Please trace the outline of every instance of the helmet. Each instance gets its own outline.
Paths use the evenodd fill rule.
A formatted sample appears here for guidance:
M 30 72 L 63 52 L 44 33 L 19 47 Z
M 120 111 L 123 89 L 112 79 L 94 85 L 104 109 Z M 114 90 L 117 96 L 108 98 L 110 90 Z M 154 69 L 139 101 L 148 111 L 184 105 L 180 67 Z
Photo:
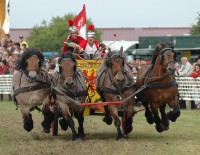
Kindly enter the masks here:
M 91 24 L 87 26 L 89 27 L 88 28 L 87 37 L 90 37 L 95 36 L 94 27 L 94 26 L 95 25 Z
M 78 28 L 75 26 L 74 25 L 74 21 L 70 19 L 69 21 L 68 19 L 69 30 L 69 34 L 76 32 L 78 32 Z

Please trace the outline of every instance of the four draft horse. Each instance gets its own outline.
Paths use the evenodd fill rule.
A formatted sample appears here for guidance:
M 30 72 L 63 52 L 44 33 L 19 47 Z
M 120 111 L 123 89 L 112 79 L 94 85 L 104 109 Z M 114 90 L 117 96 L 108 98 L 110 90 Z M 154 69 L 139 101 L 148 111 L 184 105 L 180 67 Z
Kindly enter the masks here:
M 88 93 L 85 76 L 84 75 L 82 71 L 77 67 L 76 63 L 76 59 L 74 55 L 70 52 L 68 52 L 66 53 L 61 55 L 61 56 L 58 61 L 59 65 L 59 72 L 55 72 L 54 77 L 62 86 L 63 91 L 67 96 L 71 96 L 70 97 L 80 101 L 81 102 L 85 102 L 86 96 L 87 98 Z M 79 106 L 75 107 L 71 107 L 73 110 L 75 118 L 78 120 L 79 125 L 78 129 L 78 133 L 80 138 L 84 138 L 85 135 L 83 125 L 84 121 L 84 117 L 83 114 L 85 109 L 86 108 L 82 106 Z M 67 126 L 64 119 L 61 119 L 60 122 L 61 127 L 65 130 Z
M 179 95 L 176 81 L 174 77 L 175 67 L 176 53 L 173 49 L 173 46 L 170 42 L 165 44 L 158 44 L 158 45 L 153 54 L 152 65 L 147 69 L 141 68 L 138 73 L 137 80 L 136 84 L 137 90 L 141 90 L 139 94 L 137 94 L 137 98 L 141 101 L 145 108 L 146 109 L 145 114 L 148 123 L 151 124 L 155 122 L 157 132 L 161 132 L 165 130 L 168 130 L 169 126 L 169 119 L 174 123 L 180 114 L 179 101 Z M 171 111 L 166 114 L 165 109 L 167 104 L 170 107 L 174 109 Z M 161 120 L 159 116 L 158 109 L 160 110 L 161 116 Z
M 47 72 L 42 69 L 42 65 L 44 58 L 42 54 L 38 51 L 35 49 L 30 49 L 29 51 L 24 53 L 20 62 L 19 69 L 13 76 L 13 95 L 16 105 L 20 107 L 24 122 L 24 129 L 30 132 L 33 128 L 33 123 L 32 116 L 30 112 L 32 110 L 37 109 L 37 106 L 42 104 L 45 105 L 49 106 L 50 100 L 50 96 L 52 88 L 52 83 L 55 83 L 55 80 L 52 78 L 50 76 Z M 61 108 L 62 112 L 70 127 L 72 131 L 73 136 L 73 140 L 77 139 L 78 135 L 75 130 L 74 126 L 74 122 L 70 115 L 68 104 L 72 104 L 72 101 L 74 101 L 73 105 L 77 105 L 77 101 L 75 101 L 59 92 L 54 91 L 56 92 L 56 98 L 59 103 L 59 105 Z M 50 124 L 53 119 L 53 115 L 50 111 L 46 111 L 46 114 L 44 111 L 44 122 L 42 123 L 44 130 L 46 127 L 49 131 L 50 129 Z M 57 85 L 54 86 L 57 87 Z
M 125 63 L 126 57 L 125 59 L 125 55 L 122 54 L 122 47 L 121 50 L 116 52 L 112 52 L 109 48 L 109 51 L 104 59 L 104 61 L 97 72 L 96 86 L 97 90 L 101 97 L 104 102 L 106 101 L 109 102 L 121 101 L 132 95 L 135 91 L 135 84 L 133 80 L 130 68 L 127 67 Z M 125 137 L 123 136 L 126 135 L 131 132 L 133 127 L 132 127 L 134 108 L 135 98 L 133 95 L 129 100 L 121 105 L 110 104 L 105 106 L 105 116 L 103 120 L 105 122 L 110 125 L 111 123 L 112 125 L 112 118 L 113 116 L 115 127 L 116 125 L 117 131 L 117 136 L 116 138 L 117 140 Z M 123 133 L 122 134 L 121 127 L 121 123 L 118 112 L 119 108 L 123 108 L 125 112 L 125 121 L 124 125 L 125 125 Z

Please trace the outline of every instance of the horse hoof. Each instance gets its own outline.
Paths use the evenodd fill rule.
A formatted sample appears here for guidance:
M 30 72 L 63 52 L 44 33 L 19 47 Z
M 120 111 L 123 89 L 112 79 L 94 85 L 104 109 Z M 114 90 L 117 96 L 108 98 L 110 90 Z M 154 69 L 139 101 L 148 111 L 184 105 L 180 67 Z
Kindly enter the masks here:
M 24 121 L 24 129 L 29 132 L 33 129 L 33 122 L 31 114 L 29 114 L 29 118 L 25 118 Z
M 123 135 L 124 134 L 119 134 L 116 138 L 116 140 L 127 139 L 127 136 Z
M 24 126 L 24 129 L 28 132 L 29 132 L 33 129 L 33 125 L 28 125 L 30 126 Z
M 125 133 L 123 134 L 127 134 L 126 135 L 130 133 L 132 131 L 133 127 L 131 126 L 127 126 L 125 129 Z
M 46 133 L 50 133 L 50 124 L 45 121 L 44 120 L 41 124 L 43 128 L 43 132 Z
M 103 119 L 103 123 L 104 121 L 107 125 L 111 125 L 113 121 L 113 118 L 110 116 L 105 116 Z
M 146 110 L 145 115 L 146 119 L 149 124 L 153 124 L 154 123 L 154 119 L 152 113 L 151 112 L 147 112 Z
M 164 131 L 165 131 L 169 130 L 169 126 L 164 126 Z
M 174 112 L 172 111 L 167 114 L 168 115 L 168 119 L 172 121 L 173 122 L 175 122 L 178 117 L 180 116 L 180 112 Z
M 80 139 L 77 133 L 76 135 L 74 135 L 72 136 L 72 140 L 75 141 L 79 139 Z
M 84 139 L 85 137 L 85 133 L 80 133 L 78 134 L 80 139 Z
M 46 133 L 50 133 L 50 129 L 47 129 L 43 128 L 43 132 Z
M 156 125 L 156 130 L 159 132 L 163 132 L 164 130 L 164 125 L 162 123 L 158 125 Z
M 68 125 L 66 120 L 63 118 L 64 119 L 60 119 L 59 122 L 60 125 L 63 131 L 66 131 L 68 129 Z
M 150 118 L 146 118 L 146 119 L 149 124 L 153 124 L 154 122 L 154 120 Z

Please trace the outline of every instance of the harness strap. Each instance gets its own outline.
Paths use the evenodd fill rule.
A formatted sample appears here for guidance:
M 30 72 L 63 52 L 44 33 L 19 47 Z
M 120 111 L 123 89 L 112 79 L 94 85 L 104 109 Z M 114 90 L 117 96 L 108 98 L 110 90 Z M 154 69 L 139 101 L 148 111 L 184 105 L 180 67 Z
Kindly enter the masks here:
M 76 94 L 73 93 L 68 91 L 63 93 L 67 94 L 66 95 L 72 98 L 76 97 L 87 96 L 88 95 L 88 91 L 86 90 L 81 90 L 83 91 L 76 92 Z M 64 88 L 64 87 L 63 86 L 63 88 Z
M 177 86 L 178 85 L 176 81 L 171 81 L 171 82 L 163 84 L 162 85 L 157 82 L 154 82 L 150 84 L 148 84 L 146 88 L 156 88 L 161 89 L 168 88 L 172 86 Z
M 111 94 L 120 95 L 121 92 L 122 93 L 123 93 L 134 86 L 135 86 L 135 84 L 133 81 L 124 86 L 121 90 L 120 94 L 119 92 L 117 89 L 113 89 L 108 87 L 97 87 L 98 91 L 102 92 L 103 93 L 107 93 Z
M 14 97 L 21 93 L 34 91 L 45 88 L 50 88 L 49 84 L 45 83 L 41 83 L 43 84 L 34 85 L 34 86 L 25 87 L 21 87 L 15 90 L 13 94 L 13 98 Z

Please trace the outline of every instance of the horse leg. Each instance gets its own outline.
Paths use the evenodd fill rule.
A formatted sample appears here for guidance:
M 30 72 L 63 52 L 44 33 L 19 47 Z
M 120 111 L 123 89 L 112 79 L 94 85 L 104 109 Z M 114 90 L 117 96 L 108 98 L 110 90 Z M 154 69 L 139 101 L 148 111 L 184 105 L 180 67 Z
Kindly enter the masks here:
M 78 139 L 79 138 L 77 133 L 75 129 L 75 125 L 73 120 L 71 116 L 71 113 L 70 113 L 68 105 L 64 103 L 58 102 L 62 112 L 63 116 L 65 119 L 72 132 L 72 139 L 73 141 Z
M 156 127 L 155 127 L 158 132 L 163 132 L 164 130 L 164 125 L 162 123 L 158 113 L 158 105 L 156 104 L 149 104 L 151 105 L 151 109 L 153 113 L 154 117 L 154 121 L 156 125 Z
M 133 127 L 132 125 L 133 121 L 133 107 L 132 103 L 127 106 L 129 107 L 125 107 L 125 112 L 126 110 L 125 115 L 125 119 L 126 117 L 125 122 L 125 127 L 124 134 L 127 135 L 132 131 Z
M 83 139 L 85 136 L 83 125 L 84 121 L 84 118 L 83 113 L 85 111 L 82 112 L 77 111 L 79 112 L 75 111 L 74 111 L 74 115 L 75 117 L 78 121 L 79 127 L 78 128 L 78 132 L 79 138 Z
M 118 115 L 118 110 L 115 106 L 111 105 L 109 107 L 110 112 L 113 117 L 114 121 L 114 124 L 117 129 L 117 135 L 116 140 L 118 140 L 124 138 L 124 136 L 121 130 L 121 123 L 120 119 Z
M 107 125 L 111 125 L 113 120 L 111 116 L 110 117 L 110 113 L 108 109 L 108 105 L 105 105 L 104 108 L 105 112 L 105 116 L 104 116 L 103 120 Z
M 62 130 L 65 131 L 68 129 L 68 125 L 66 120 L 62 115 L 62 117 L 59 121 L 59 123 L 61 127 Z
M 161 115 L 161 120 L 164 126 L 164 130 L 168 130 L 169 128 L 169 121 L 167 115 L 165 111 L 166 104 L 163 105 L 159 107 Z
M 144 102 L 143 105 L 145 108 L 145 115 L 146 119 L 149 124 L 153 124 L 154 122 L 154 118 L 152 113 L 149 107 L 147 102 Z
M 21 112 L 23 116 L 23 120 L 24 126 L 23 126 L 26 131 L 30 132 L 33 128 L 33 123 L 32 116 L 29 112 L 29 109 L 25 108 L 27 109 L 23 108 L 21 108 Z
M 69 126 L 72 132 L 72 140 L 74 141 L 78 139 L 79 137 L 75 129 L 75 125 L 73 120 L 72 117 L 67 117 L 66 122 L 67 120 L 67 123 Z
M 41 124 L 43 128 L 43 130 L 45 133 L 49 133 L 50 132 L 51 124 L 52 120 L 53 122 L 54 117 L 54 113 L 50 111 L 50 110 L 49 106 L 47 106 L 45 105 L 43 109 L 43 113 L 44 119 L 42 123 Z
M 173 111 L 169 111 L 171 112 L 167 113 L 168 119 L 172 121 L 173 122 L 177 121 L 176 120 L 180 115 L 180 109 L 179 105 L 175 105 L 177 106 L 173 106 Z

